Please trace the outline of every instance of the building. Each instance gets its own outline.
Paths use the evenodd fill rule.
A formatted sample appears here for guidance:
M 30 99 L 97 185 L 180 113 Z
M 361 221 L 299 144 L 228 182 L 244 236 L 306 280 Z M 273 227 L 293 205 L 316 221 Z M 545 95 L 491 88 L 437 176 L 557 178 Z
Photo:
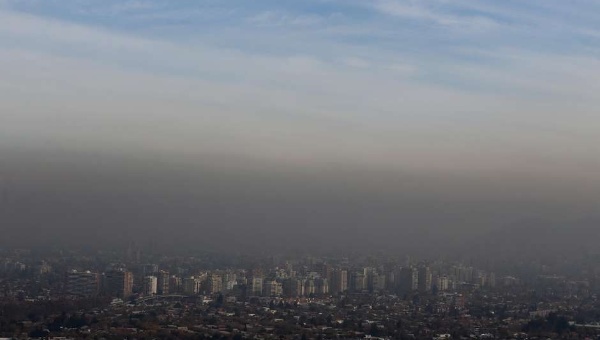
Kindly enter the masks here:
M 221 275 L 215 274 L 210 274 L 208 277 L 208 290 L 210 294 L 214 294 L 219 293 L 223 291 L 222 279 Z
M 325 278 L 319 278 L 315 279 L 315 293 L 320 295 L 323 294 L 328 294 L 329 292 L 329 284 L 327 279 Z
M 99 284 L 100 282 L 98 273 L 93 273 L 89 271 L 78 271 L 74 270 L 67 273 L 66 280 L 66 293 L 72 295 L 88 297 L 97 295 L 99 292 Z
M 277 296 L 281 296 L 283 291 L 282 288 L 282 283 L 275 280 L 269 280 L 265 282 L 264 283 L 264 295 L 267 296 L 275 297 Z
M 237 274 L 234 272 L 230 271 L 226 271 L 222 276 L 223 287 L 222 287 L 224 291 L 230 291 L 234 289 L 234 288 L 237 284 Z
M 494 273 L 489 273 L 487 281 L 487 286 L 491 288 L 495 288 L 496 284 L 496 277 Z
M 184 278 L 183 281 L 182 285 L 183 289 L 183 293 L 187 295 L 194 295 L 198 294 L 201 290 L 201 287 L 203 280 L 197 277 L 191 276 L 193 277 Z
M 362 291 L 366 289 L 367 283 L 366 276 L 365 278 L 364 272 L 360 271 L 362 272 L 352 272 L 350 278 L 350 289 L 353 291 Z
M 315 293 L 315 283 L 313 279 L 308 279 L 304 281 L 304 295 L 309 296 L 314 295 Z
M 180 293 L 182 290 L 182 281 L 181 277 L 174 275 L 172 275 L 168 280 L 169 293 Z
M 344 292 L 348 290 L 348 274 L 346 270 L 340 269 L 336 269 L 335 271 L 334 269 L 333 277 L 331 283 L 330 292 L 335 294 L 336 293 Z
M 385 289 L 385 285 L 386 281 L 385 275 L 377 273 L 378 272 L 373 272 L 369 274 L 368 283 L 368 288 L 370 292 L 378 291 L 382 291 Z
M 158 274 L 157 279 L 157 294 L 161 295 L 165 295 L 169 294 L 169 290 L 170 282 L 169 272 L 161 270 Z
M 250 280 L 250 285 L 251 295 L 258 296 L 262 295 L 263 289 L 263 279 L 260 277 L 252 277 Z
M 298 297 L 303 295 L 304 291 L 304 286 L 302 280 L 300 280 L 296 278 L 290 278 L 283 281 L 282 286 L 283 290 L 283 294 L 287 297 Z
M 450 286 L 449 285 L 449 278 L 446 276 L 439 276 L 437 280 L 437 289 L 440 291 L 445 291 L 449 290 Z
M 432 273 L 429 267 L 427 266 L 421 266 L 418 270 L 418 287 L 419 291 L 424 292 L 428 292 L 432 290 Z
M 132 294 L 133 282 L 133 275 L 131 272 L 123 270 L 113 270 L 105 273 L 104 278 L 104 291 L 107 295 L 114 296 L 122 298 L 127 298 Z
M 418 289 L 419 277 L 417 269 L 410 267 L 406 267 L 401 269 L 399 275 L 398 274 L 397 287 L 398 291 L 403 294 L 409 293 Z
M 157 293 L 158 280 L 156 276 L 148 276 L 144 277 L 143 287 L 143 291 L 144 295 L 149 296 L 156 295 Z

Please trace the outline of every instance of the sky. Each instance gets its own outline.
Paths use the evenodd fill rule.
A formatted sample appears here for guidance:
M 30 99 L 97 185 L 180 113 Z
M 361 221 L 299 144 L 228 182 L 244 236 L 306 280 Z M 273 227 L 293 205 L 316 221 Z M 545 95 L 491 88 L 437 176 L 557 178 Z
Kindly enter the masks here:
M 51 201 L 57 211 L 68 211 L 80 195 L 106 203 L 120 201 L 127 208 L 129 193 L 144 201 L 150 186 L 156 196 L 174 192 L 176 198 L 160 203 L 164 209 L 151 208 L 165 220 L 161 225 L 183 223 L 168 219 L 183 203 L 197 198 L 185 181 L 213 173 L 201 200 L 210 206 L 219 195 L 222 206 L 238 204 L 239 218 L 207 217 L 201 213 L 179 212 L 188 222 L 206 219 L 222 225 L 265 224 L 267 234 L 296 217 L 308 215 L 304 203 L 324 213 L 293 228 L 321 228 L 333 225 L 330 238 L 352 222 L 357 243 L 364 224 L 379 225 L 378 236 L 406 234 L 407 229 L 393 226 L 409 224 L 426 237 L 433 233 L 470 232 L 533 218 L 547 220 L 595 215 L 600 185 L 598 94 L 600 81 L 598 2 L 586 1 L 346 0 L 266 1 L 0 0 L 0 148 L 4 165 L 0 169 L 0 183 L 4 188 L 6 225 L 44 230 L 39 219 L 31 218 Z M 95 210 L 70 222 L 50 216 L 50 223 L 89 230 L 90 217 L 102 210 Z M 63 193 L 64 205 L 52 195 L 65 175 L 86 180 Z M 112 196 L 100 189 L 121 183 L 124 177 L 133 183 L 127 194 Z M 127 218 L 114 218 L 113 225 L 137 224 L 133 206 Z M 29 206 L 16 198 L 25 187 L 36 193 Z M 279 209 L 282 213 L 265 223 L 261 212 Z M 206 231 L 213 227 L 187 227 L 180 229 Z M 84 185 L 103 182 L 94 190 Z M 35 181 L 45 177 L 44 186 Z

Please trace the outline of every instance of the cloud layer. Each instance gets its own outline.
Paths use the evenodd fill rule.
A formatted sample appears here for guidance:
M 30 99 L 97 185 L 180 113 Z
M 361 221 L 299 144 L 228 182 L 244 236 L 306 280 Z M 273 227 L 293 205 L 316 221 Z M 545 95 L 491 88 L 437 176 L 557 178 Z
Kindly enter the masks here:
M 348 194 L 370 192 L 360 204 L 378 206 L 380 194 L 401 205 L 402 176 L 418 176 L 409 192 L 417 196 L 421 189 L 428 198 L 416 202 L 432 210 L 455 193 L 466 196 L 458 212 L 480 200 L 488 201 L 479 209 L 480 223 L 493 223 L 501 215 L 527 215 L 512 203 L 525 201 L 538 214 L 561 205 L 569 215 L 588 214 L 600 190 L 598 153 L 600 118 L 596 113 L 600 86 L 600 62 L 597 57 L 600 27 L 594 15 L 600 5 L 590 1 L 507 1 L 487 3 L 469 1 L 407 0 L 340 1 L 330 0 L 249 2 L 245 1 L 76 1 L 2 0 L 0 6 L 0 143 L 6 152 L 52 149 L 85 154 L 138 155 L 195 167 L 214 162 L 227 169 L 288 173 L 282 183 L 289 183 L 301 168 L 303 182 L 333 180 L 336 174 L 349 174 L 359 189 L 341 192 Z M 342 194 L 323 204 L 340 214 L 323 214 L 324 218 L 344 224 Z M 392 206 L 364 210 L 370 218 L 382 211 L 387 228 L 397 222 Z M 459 225 L 466 214 L 450 218 L 450 225 Z M 317 202 L 321 193 L 316 186 L 309 196 Z M 281 209 L 298 213 L 298 202 Z M 463 191 L 455 183 L 484 189 Z M 453 214 L 450 210 L 437 216 L 438 222 Z M 252 216 L 251 204 L 239 203 Z M 261 209 L 276 202 L 265 200 Z M 511 206 L 494 212 L 503 203 Z M 297 187 L 290 185 L 291 198 Z

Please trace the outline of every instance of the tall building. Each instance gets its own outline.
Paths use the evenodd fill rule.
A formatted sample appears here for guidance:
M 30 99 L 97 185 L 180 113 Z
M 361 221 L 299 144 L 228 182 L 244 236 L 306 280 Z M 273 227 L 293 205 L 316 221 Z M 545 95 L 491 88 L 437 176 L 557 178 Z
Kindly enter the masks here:
M 362 291 L 366 289 L 366 278 L 364 274 L 364 272 L 356 272 L 356 271 L 351 273 L 350 278 L 349 288 L 353 291 Z
M 385 272 L 385 279 L 386 277 L 385 284 L 385 289 L 389 291 L 393 291 L 395 289 L 396 283 L 395 284 L 396 277 L 395 279 L 396 273 L 391 269 L 390 269 Z
M 445 291 L 449 290 L 449 280 L 447 276 L 439 276 L 437 280 L 437 287 L 439 291 Z
M 144 276 L 143 289 L 144 295 L 149 296 L 156 295 L 157 293 L 158 280 L 156 276 L 146 276 L 145 278 Z
M 478 287 L 485 287 L 487 284 L 486 277 L 485 275 L 481 275 L 477 277 L 476 284 L 480 286 Z
M 313 279 L 308 279 L 304 281 L 304 295 L 309 296 L 314 295 L 315 293 L 315 283 Z
M 99 274 L 88 271 L 78 271 L 74 270 L 67 273 L 66 280 L 66 293 L 71 295 L 84 296 L 96 296 L 99 292 Z
M 491 288 L 495 288 L 496 284 L 496 277 L 494 273 L 490 273 L 488 276 L 487 285 Z
M 182 285 L 183 289 L 183 293 L 187 295 L 195 295 L 199 293 L 201 289 L 201 286 L 203 281 L 199 278 L 192 276 L 193 277 L 188 277 L 183 279 Z
M 333 268 L 329 265 L 325 263 L 323 263 L 318 266 L 318 272 L 322 278 L 327 279 L 329 282 L 332 278 L 333 272 Z
M 219 293 L 223 291 L 222 284 L 222 279 L 221 275 L 215 274 L 210 274 L 208 277 L 208 289 L 210 294 L 212 294 Z
M 275 280 L 269 280 L 265 282 L 264 283 L 264 295 L 266 296 L 270 296 L 274 297 L 283 295 L 282 294 L 282 283 Z
M 462 282 L 471 283 L 473 282 L 473 277 L 474 271 L 472 267 L 465 267 L 461 266 L 454 267 L 454 274 L 458 282 Z
M 105 273 L 104 280 L 104 291 L 109 295 L 118 297 L 123 298 L 127 298 L 132 294 L 133 280 L 133 274 L 128 271 L 114 270 Z
M 427 292 L 431 291 L 432 287 L 432 273 L 429 267 L 427 266 L 421 266 L 418 270 L 418 289 L 423 292 Z
M 181 277 L 174 275 L 170 277 L 169 276 L 168 283 L 169 293 L 180 293 L 182 290 L 182 281 Z
M 397 287 L 399 292 L 403 294 L 409 293 L 418 289 L 418 285 L 419 279 L 418 271 L 414 268 L 410 267 L 403 267 L 400 271 L 397 282 Z
M 333 277 L 331 283 L 330 292 L 335 294 L 336 293 L 344 292 L 348 290 L 348 274 L 346 270 L 340 269 L 336 269 L 333 273 Z
M 283 294 L 287 297 L 297 297 L 302 296 L 304 292 L 304 288 L 303 281 L 296 278 L 289 278 L 283 281 Z
M 318 294 L 328 294 L 329 292 L 329 284 L 327 279 L 325 278 L 318 278 L 316 279 L 315 280 L 315 293 Z
M 169 286 L 170 280 L 169 273 L 170 272 L 161 270 L 158 274 L 157 279 L 157 294 L 161 295 L 165 295 L 169 294 Z
M 252 277 L 249 282 L 251 290 L 251 295 L 258 296 L 262 295 L 263 289 L 263 279 L 260 277 Z
M 376 272 L 372 273 L 371 279 L 369 281 L 369 289 L 371 292 L 376 291 L 381 291 L 385 290 L 386 284 L 386 277 L 385 275 Z

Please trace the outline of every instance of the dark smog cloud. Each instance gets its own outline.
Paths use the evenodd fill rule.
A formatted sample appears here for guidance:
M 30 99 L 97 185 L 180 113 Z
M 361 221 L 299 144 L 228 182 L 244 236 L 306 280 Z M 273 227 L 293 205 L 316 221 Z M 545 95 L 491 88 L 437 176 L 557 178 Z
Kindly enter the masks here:
M 260 251 L 266 246 L 277 251 L 300 249 L 322 252 L 385 251 L 399 253 L 470 255 L 479 252 L 502 255 L 541 251 L 550 246 L 564 250 L 585 248 L 597 231 L 590 194 L 566 190 L 545 178 L 510 178 L 392 171 L 369 168 L 352 168 L 331 164 L 310 168 L 238 159 L 207 157 L 198 162 L 156 158 L 151 155 L 127 157 L 123 154 L 88 153 L 29 148 L 4 150 L 0 169 L 2 246 L 123 246 L 132 240 L 162 248 L 226 250 L 240 252 Z

